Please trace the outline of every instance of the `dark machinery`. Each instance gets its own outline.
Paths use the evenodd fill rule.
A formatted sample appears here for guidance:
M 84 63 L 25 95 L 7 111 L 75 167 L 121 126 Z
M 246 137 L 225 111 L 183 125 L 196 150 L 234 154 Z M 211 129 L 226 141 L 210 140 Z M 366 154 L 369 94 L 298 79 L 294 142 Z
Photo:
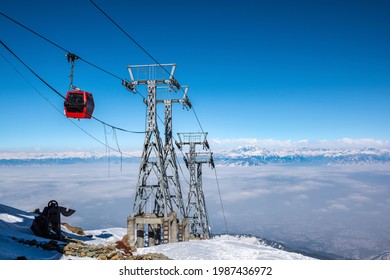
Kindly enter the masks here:
M 59 206 L 57 201 L 51 200 L 41 213 L 35 218 L 31 226 L 31 230 L 38 236 L 62 241 L 65 237 L 61 234 L 61 214 L 66 217 L 71 216 L 75 211 L 75 210 L 64 208 L 66 207 Z

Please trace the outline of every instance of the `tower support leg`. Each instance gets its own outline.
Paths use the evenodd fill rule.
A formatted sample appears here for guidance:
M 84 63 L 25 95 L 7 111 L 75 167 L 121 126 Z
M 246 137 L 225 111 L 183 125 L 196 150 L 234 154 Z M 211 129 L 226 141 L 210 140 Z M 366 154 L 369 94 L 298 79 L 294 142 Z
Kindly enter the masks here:
M 134 246 L 135 244 L 135 217 L 133 217 L 129 216 L 127 220 L 127 227 L 128 243 L 129 243 L 128 246 Z

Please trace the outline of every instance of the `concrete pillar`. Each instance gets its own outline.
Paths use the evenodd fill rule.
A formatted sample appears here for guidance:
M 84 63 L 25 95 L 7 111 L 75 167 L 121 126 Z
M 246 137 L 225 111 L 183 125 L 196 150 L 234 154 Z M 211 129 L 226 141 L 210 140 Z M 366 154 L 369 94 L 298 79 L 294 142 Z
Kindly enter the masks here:
M 129 243 L 128 246 L 134 246 L 135 244 L 135 218 L 130 216 L 129 216 L 127 220 L 127 227 L 128 243 Z
M 170 226 L 169 230 L 170 232 L 169 241 L 170 243 L 175 242 L 177 242 L 177 216 L 176 212 L 171 212 L 169 216 Z

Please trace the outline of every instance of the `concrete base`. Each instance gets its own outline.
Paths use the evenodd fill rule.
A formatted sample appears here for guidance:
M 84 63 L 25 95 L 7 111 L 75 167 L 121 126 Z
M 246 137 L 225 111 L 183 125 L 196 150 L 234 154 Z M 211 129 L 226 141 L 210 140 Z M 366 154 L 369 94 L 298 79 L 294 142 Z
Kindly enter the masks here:
M 170 243 L 180 241 L 189 241 L 189 226 L 188 219 L 184 219 L 183 222 L 178 224 L 176 212 L 171 212 L 165 217 L 158 217 L 154 214 L 144 214 L 137 216 L 129 216 L 127 220 L 127 235 L 128 233 L 129 246 L 136 246 L 137 248 L 141 248 L 147 245 L 148 247 L 158 245 L 164 243 Z M 148 232 L 148 239 L 145 245 L 145 226 Z

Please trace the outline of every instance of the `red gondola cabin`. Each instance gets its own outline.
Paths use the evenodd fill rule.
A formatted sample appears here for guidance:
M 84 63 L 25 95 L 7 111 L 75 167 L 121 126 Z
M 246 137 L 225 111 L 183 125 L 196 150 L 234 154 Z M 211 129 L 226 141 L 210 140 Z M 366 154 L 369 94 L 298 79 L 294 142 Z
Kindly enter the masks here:
M 91 119 L 94 109 L 94 102 L 92 94 L 81 90 L 74 90 L 72 91 L 68 91 L 66 96 L 66 100 L 64 102 L 64 109 L 66 117 L 71 118 L 76 118 L 80 119 L 85 118 Z

